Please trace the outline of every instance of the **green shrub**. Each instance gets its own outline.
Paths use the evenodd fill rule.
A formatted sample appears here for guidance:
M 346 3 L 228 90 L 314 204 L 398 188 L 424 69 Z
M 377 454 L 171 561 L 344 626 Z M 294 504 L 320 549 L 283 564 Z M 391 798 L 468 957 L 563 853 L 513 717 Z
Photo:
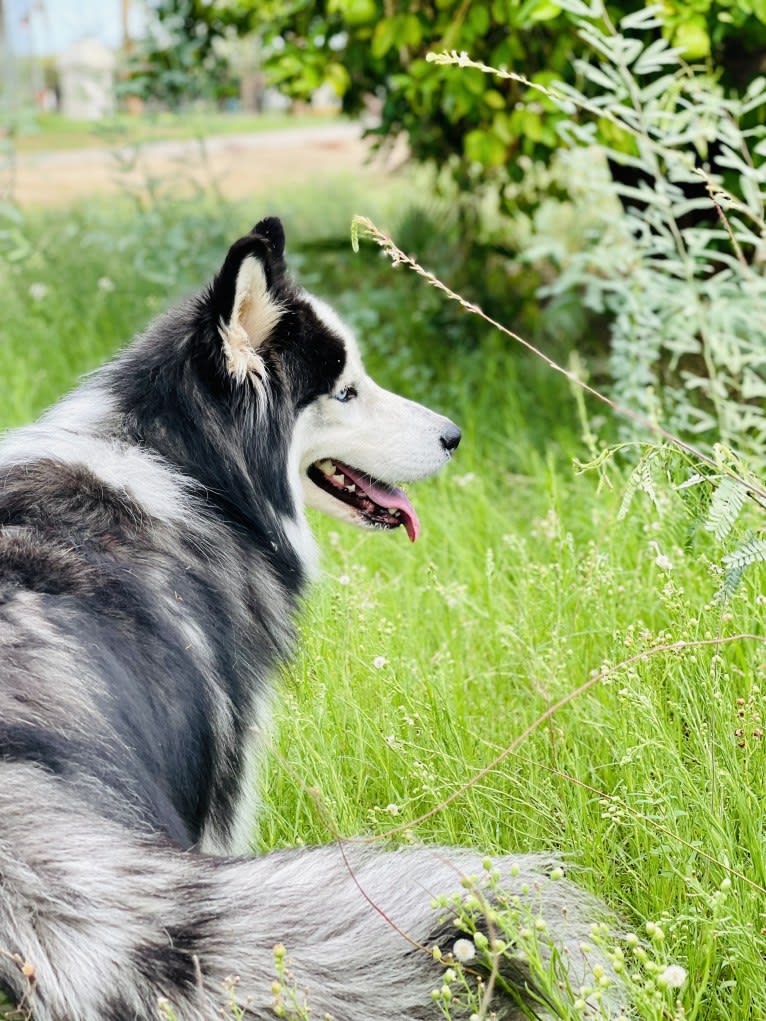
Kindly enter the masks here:
M 578 21 L 580 35 L 603 56 L 598 63 L 575 62 L 587 84 L 581 89 L 561 82 L 544 94 L 569 116 L 559 129 L 567 147 L 555 158 L 553 177 L 567 193 L 566 199 L 547 198 L 529 218 L 516 218 L 522 232 L 515 240 L 522 261 L 551 264 L 556 271 L 538 293 L 546 299 L 576 296 L 593 312 L 608 319 L 610 335 L 609 367 L 615 399 L 687 438 L 695 437 L 710 449 L 716 441 L 734 449 L 761 467 L 766 464 L 766 342 L 766 281 L 763 274 L 766 184 L 766 132 L 752 118 L 766 106 L 766 78 L 753 79 L 741 98 L 730 98 L 706 72 L 691 70 L 663 40 L 644 44 L 645 31 L 660 26 L 652 10 L 629 16 L 615 29 L 596 3 L 589 18 Z M 454 53 L 436 59 L 475 68 L 468 58 Z M 606 122 L 619 141 L 614 145 L 605 144 L 599 125 Z M 631 170 L 630 180 L 621 179 L 620 167 Z

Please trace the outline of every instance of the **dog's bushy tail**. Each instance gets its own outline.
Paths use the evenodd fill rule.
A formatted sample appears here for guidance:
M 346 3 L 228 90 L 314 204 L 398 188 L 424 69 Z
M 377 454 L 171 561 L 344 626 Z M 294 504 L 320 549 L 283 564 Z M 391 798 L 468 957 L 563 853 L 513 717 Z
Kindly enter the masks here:
M 336 1021 L 399 1021 L 440 1017 L 430 993 L 442 983 L 442 968 L 428 950 L 439 944 L 446 954 L 461 934 L 432 906 L 433 897 L 460 890 L 461 875 L 481 872 L 481 858 L 466 851 L 425 849 L 395 851 L 331 846 L 273 853 L 253 860 L 214 858 L 175 850 L 158 837 L 142 837 L 95 815 L 57 780 L 31 765 L 0 765 L 0 985 L 39 1021 L 154 1021 L 161 1017 L 200 1021 L 240 1016 L 226 1012 L 233 995 L 249 1017 L 274 1018 L 274 944 L 285 945 L 297 988 L 307 991 L 311 1021 L 330 1015 Z M 578 984 L 589 970 L 579 944 L 589 938 L 593 904 L 570 883 L 551 880 L 538 858 L 499 859 L 503 889 L 534 901 L 534 910 L 544 918 Z M 511 1001 L 492 1003 L 498 1018 L 519 1018 L 518 1008 Z

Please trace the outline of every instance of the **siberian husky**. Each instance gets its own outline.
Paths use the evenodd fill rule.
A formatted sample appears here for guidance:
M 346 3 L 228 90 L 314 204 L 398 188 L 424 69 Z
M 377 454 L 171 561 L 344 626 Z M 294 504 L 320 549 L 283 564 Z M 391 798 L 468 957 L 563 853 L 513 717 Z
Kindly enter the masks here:
M 285 945 L 297 987 L 307 990 L 310 1017 L 352 1021 L 398 1021 L 442 1016 L 431 995 L 459 932 L 431 904 L 435 896 L 460 890 L 461 875 L 481 872 L 481 854 L 455 849 L 306 848 L 247 858 L 258 725 L 276 664 L 292 649 L 294 612 L 318 559 L 305 514 L 306 505 L 367 529 L 402 529 L 415 541 L 419 519 L 399 483 L 426 478 L 451 460 L 461 433 L 449 419 L 381 388 L 365 373 L 354 337 L 328 306 L 296 285 L 286 273 L 282 224 L 269 217 L 233 245 L 214 281 L 192 300 L 155 322 L 124 351 L 34 424 L 8 434 L 0 448 L 0 988 L 36 1021 L 148 1021 L 162 1016 L 185 1021 L 275 1016 L 274 945 Z M 518 855 L 496 861 L 509 895 L 526 898 L 545 923 L 577 980 L 588 972 L 580 943 L 589 936 L 593 902 L 569 882 L 552 879 L 546 860 Z M 491 1007 L 498 1018 L 518 1018 L 528 990 L 522 959 L 512 969 L 519 997 L 499 993 Z

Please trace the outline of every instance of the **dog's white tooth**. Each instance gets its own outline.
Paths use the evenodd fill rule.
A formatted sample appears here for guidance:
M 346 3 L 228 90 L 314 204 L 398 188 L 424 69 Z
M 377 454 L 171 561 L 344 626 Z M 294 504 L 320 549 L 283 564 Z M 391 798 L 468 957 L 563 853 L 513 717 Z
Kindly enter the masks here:
M 332 477 L 333 481 L 339 482 L 342 485 L 344 481 L 344 475 L 341 473 L 337 473 L 339 474 L 334 474 Z
M 396 508 L 389 508 L 388 507 L 387 512 L 395 517 L 398 513 L 398 509 Z
M 347 491 L 351 493 L 355 493 L 357 488 L 355 484 L 351 483 L 345 487 Z
M 318 467 L 324 474 L 330 475 L 333 471 L 335 467 L 331 459 L 325 459 L 325 460 L 318 462 Z

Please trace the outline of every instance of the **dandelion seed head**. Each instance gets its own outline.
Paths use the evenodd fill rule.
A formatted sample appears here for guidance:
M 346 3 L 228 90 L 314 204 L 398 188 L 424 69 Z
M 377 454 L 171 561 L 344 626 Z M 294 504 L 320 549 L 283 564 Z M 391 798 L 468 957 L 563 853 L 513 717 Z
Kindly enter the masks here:
M 687 971 L 680 965 L 668 965 L 664 970 L 657 978 L 658 984 L 665 987 L 677 989 L 683 986 L 687 977 Z

